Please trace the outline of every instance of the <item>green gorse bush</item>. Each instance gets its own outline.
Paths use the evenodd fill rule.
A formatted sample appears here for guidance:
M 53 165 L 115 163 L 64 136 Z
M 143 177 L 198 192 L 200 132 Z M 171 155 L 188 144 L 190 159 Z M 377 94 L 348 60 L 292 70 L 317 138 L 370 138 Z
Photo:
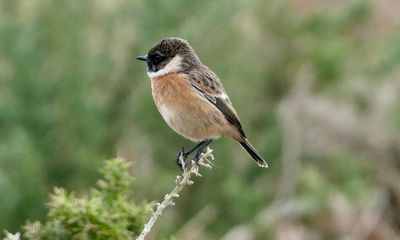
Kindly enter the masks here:
M 138 204 L 134 203 L 128 196 L 132 193 L 130 187 L 133 179 L 128 172 L 129 163 L 119 158 L 107 161 L 101 171 L 102 177 L 97 183 L 97 187 L 93 188 L 87 196 L 79 196 L 73 192 L 69 192 L 61 188 L 56 188 L 50 197 L 50 201 L 48 205 L 49 210 L 45 221 L 41 223 L 37 221 L 28 224 L 24 226 L 24 238 L 34 240 L 45 240 L 50 239 L 54 240 L 71 239 L 132 239 L 139 234 L 150 212 L 150 204 L 145 202 Z

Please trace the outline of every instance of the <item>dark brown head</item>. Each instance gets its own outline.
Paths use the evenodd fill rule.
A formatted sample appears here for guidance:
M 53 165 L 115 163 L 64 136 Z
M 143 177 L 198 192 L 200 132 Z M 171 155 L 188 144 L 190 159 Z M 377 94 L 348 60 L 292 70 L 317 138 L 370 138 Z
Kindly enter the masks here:
M 173 72 L 186 72 L 198 67 L 202 65 L 199 59 L 192 48 L 187 41 L 179 38 L 165 38 L 159 42 L 149 50 L 148 54 L 144 56 L 137 57 L 138 60 L 146 61 L 148 66 L 148 73 L 149 77 L 154 77 L 159 76 Z

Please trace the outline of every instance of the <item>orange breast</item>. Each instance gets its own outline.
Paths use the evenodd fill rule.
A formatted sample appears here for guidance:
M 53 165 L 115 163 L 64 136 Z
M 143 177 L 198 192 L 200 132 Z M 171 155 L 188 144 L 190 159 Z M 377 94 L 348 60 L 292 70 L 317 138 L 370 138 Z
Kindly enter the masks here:
M 178 101 L 186 101 L 189 96 L 188 92 L 191 91 L 189 84 L 185 78 L 182 74 L 167 74 L 163 76 L 152 79 L 152 92 L 154 100 L 157 106 L 164 104 L 172 105 L 183 104 Z
M 168 74 L 164 76 L 155 78 L 152 79 L 152 92 L 155 103 L 162 116 L 169 126 L 179 134 L 192 140 L 197 141 L 212 138 L 219 138 L 220 136 L 227 135 L 227 131 L 232 131 L 232 127 L 226 120 L 222 113 L 194 90 L 190 85 L 183 74 Z

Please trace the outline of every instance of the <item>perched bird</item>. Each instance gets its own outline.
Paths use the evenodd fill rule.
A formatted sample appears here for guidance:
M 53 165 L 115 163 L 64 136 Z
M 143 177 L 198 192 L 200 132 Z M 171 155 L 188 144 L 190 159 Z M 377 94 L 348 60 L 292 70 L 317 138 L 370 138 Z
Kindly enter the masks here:
M 215 73 L 202 63 L 197 55 L 187 41 L 179 38 L 165 38 L 150 49 L 147 55 L 137 57 L 138 60 L 146 61 L 148 67 L 147 72 L 151 81 L 152 95 L 157 108 L 168 125 L 176 132 L 186 138 L 199 143 L 187 152 L 182 148 L 177 156 L 177 164 L 180 166 L 181 170 L 185 170 L 185 161 L 192 152 L 197 151 L 193 159 L 197 161 L 204 148 L 214 140 L 223 136 L 228 137 L 238 141 L 260 167 L 268 167 L 267 163 L 257 152 L 247 139 L 237 114 L 221 82 Z M 183 158 L 183 163 L 179 160 Z

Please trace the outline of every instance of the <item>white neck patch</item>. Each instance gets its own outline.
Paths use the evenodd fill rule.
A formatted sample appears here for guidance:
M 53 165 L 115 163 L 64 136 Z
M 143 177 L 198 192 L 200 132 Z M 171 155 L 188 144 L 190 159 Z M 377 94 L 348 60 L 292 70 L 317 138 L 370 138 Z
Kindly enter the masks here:
M 182 57 L 178 55 L 175 56 L 175 57 L 170 60 L 168 64 L 161 69 L 156 72 L 147 72 L 149 77 L 152 78 L 160 77 L 167 74 L 179 71 L 180 69 L 180 68 Z

